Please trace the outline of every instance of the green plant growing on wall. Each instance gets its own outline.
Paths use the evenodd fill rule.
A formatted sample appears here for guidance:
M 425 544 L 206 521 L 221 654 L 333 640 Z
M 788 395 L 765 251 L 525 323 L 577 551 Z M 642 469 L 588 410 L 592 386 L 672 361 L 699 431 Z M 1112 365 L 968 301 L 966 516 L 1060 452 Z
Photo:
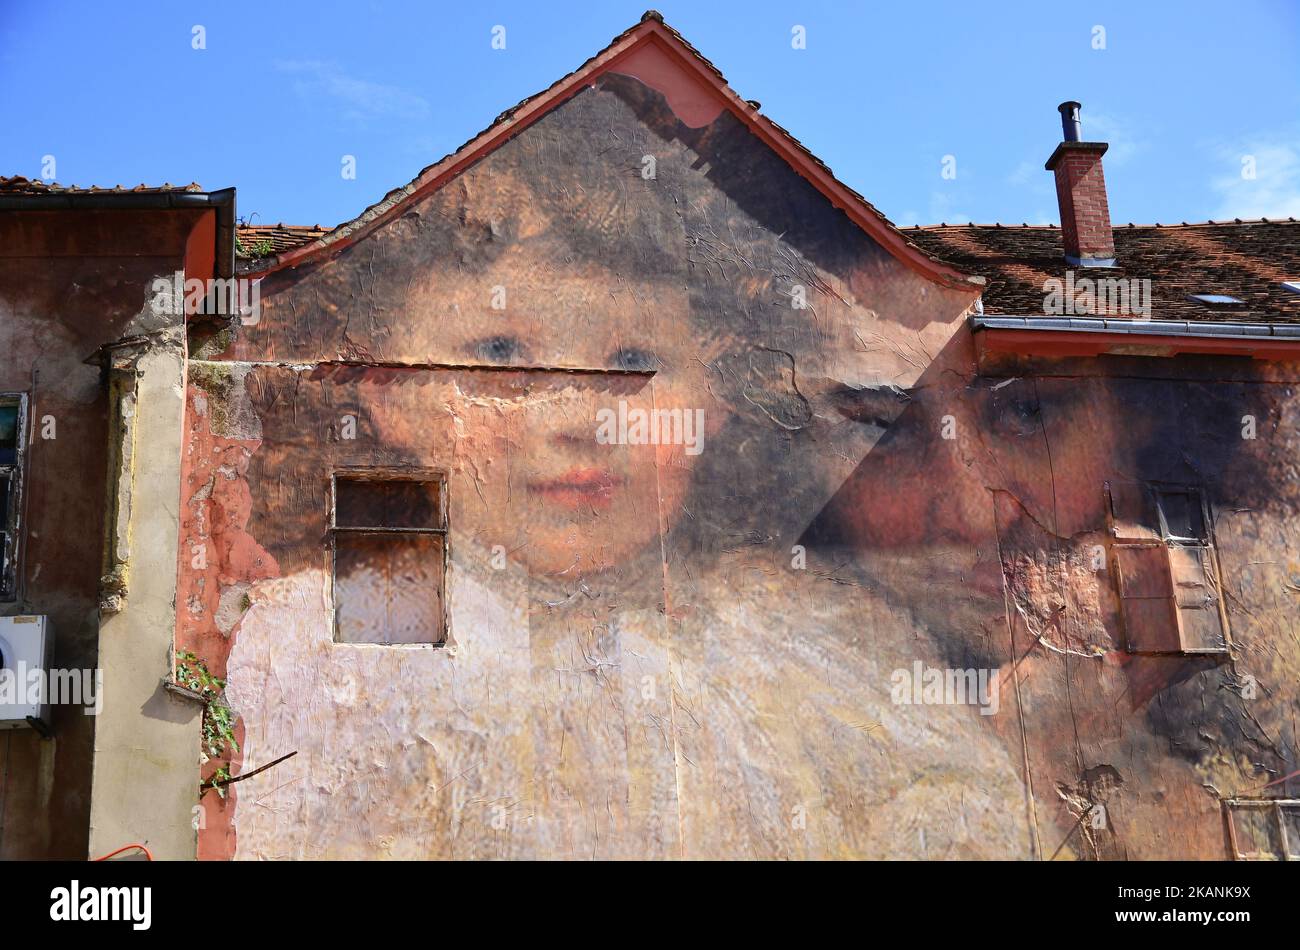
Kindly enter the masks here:
M 223 697 L 225 681 L 211 674 L 203 661 L 190 651 L 178 651 L 175 677 L 178 685 L 197 694 L 204 703 L 201 753 L 203 763 L 216 759 L 226 759 L 228 764 L 220 765 L 201 786 L 201 794 L 214 788 L 220 797 L 225 798 L 225 787 L 231 780 L 228 762 L 231 755 L 239 752 L 239 746 L 234 731 L 234 716 Z
M 258 258 L 267 256 L 271 254 L 274 248 L 273 242 L 268 239 L 264 239 L 255 243 L 250 249 L 237 237 L 235 242 L 237 254 L 243 256 L 250 258 Z
M 272 253 L 274 246 L 270 240 L 263 240 L 256 243 L 252 249 L 251 256 L 255 258 L 264 257 Z

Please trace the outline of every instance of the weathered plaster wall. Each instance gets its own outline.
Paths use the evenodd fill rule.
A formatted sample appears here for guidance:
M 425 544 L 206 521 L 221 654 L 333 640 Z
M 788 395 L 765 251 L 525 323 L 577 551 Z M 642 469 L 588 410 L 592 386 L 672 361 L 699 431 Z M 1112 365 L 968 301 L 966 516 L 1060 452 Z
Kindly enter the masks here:
M 200 857 L 1223 857 L 1219 798 L 1294 770 L 1295 642 L 1283 580 L 1254 562 L 1288 564 L 1294 485 L 1259 491 L 1293 441 L 1289 388 L 1243 367 L 1240 385 L 1145 380 L 1130 366 L 1082 381 L 980 368 L 964 322 L 972 295 L 937 288 L 884 252 L 726 114 L 698 130 L 678 121 L 658 95 L 632 79 L 609 74 L 392 222 L 329 257 L 266 277 L 261 321 L 196 346 L 188 405 L 181 551 L 203 550 L 203 570 L 183 554 L 178 637 L 229 679 L 228 698 L 241 719 L 242 773 L 294 751 L 297 756 L 206 802 Z M 327 493 L 331 471 L 352 466 L 420 466 L 449 473 L 451 642 L 445 648 L 357 646 L 332 642 Z M 1080 570 L 1077 550 L 1105 542 L 1104 481 L 1196 477 L 1211 485 L 1239 652 L 1232 661 L 1127 658 L 1120 650 L 1107 574 Z M 595 412 L 618 405 L 705 410 L 704 449 L 597 444 Z M 1002 671 L 1000 709 L 893 703 L 891 674 L 917 664 Z M 1232 692 L 1235 662 L 1258 666 L 1267 701 L 1247 709 Z M 1106 834 L 1077 833 L 1085 802 L 1106 802 L 1116 821 Z M 1230 437 L 1250 410 L 1272 424 L 1255 444 Z
M 198 762 L 200 705 L 169 693 L 162 685 L 170 673 L 171 635 L 176 623 L 176 576 L 172 569 L 178 558 L 176 503 L 180 479 L 186 367 L 182 340 L 169 344 L 155 344 L 131 360 L 135 386 L 128 435 L 133 444 L 128 474 L 130 505 L 123 533 L 128 540 L 127 589 L 119 610 L 101 612 L 99 663 L 103 671 L 104 710 L 97 716 L 90 821 L 90 852 L 105 855 L 128 843 L 146 843 L 157 860 L 191 860 L 195 852 L 194 806 L 195 798 L 194 764 Z
M 0 225 L 0 391 L 28 393 L 31 442 L 27 452 L 20 595 L 16 602 L 0 604 L 0 612 L 49 615 L 54 633 L 54 666 L 64 669 L 93 669 L 100 664 L 98 607 L 109 494 L 111 399 L 99 364 L 88 361 L 107 343 L 164 329 L 148 309 L 152 279 L 183 267 L 186 240 L 201 213 L 5 212 Z M 166 753 L 151 747 L 150 709 L 119 691 L 116 667 L 109 672 L 99 740 L 95 721 L 78 706 L 53 707 L 53 739 L 43 740 L 29 729 L 0 733 L 0 858 L 86 858 L 90 844 L 92 766 L 105 721 L 111 717 L 142 757 Z M 147 465 L 134 501 L 141 588 L 158 582 L 157 602 L 170 605 L 174 584 L 174 538 L 183 339 L 174 325 L 169 384 L 173 413 L 173 473 L 169 491 L 156 428 L 146 427 L 139 458 Z M 132 668 L 156 686 L 167 671 L 172 615 L 141 616 L 139 625 L 116 617 L 116 637 L 138 651 L 152 634 L 152 662 Z M 138 784 L 141 775 L 119 774 L 120 793 L 145 811 L 155 805 L 153 792 Z M 173 764 L 191 787 L 192 754 Z M 148 523 L 164 527 L 153 539 L 140 529 Z M 126 842 L 112 836 L 109 850 Z M 132 605 L 149 601 L 144 590 Z M 141 408 L 147 418 L 155 407 Z
M 266 280 L 263 318 L 193 372 L 184 544 L 206 543 L 208 571 L 185 571 L 180 637 L 230 676 L 229 698 L 243 720 L 244 772 L 293 750 L 298 756 L 236 789 L 225 809 L 210 797 L 200 854 L 352 856 L 826 854 L 989 854 L 1023 850 L 1023 823 L 981 790 L 958 815 L 925 816 L 911 767 L 926 769 L 936 787 L 969 780 L 1016 795 L 1016 766 L 991 736 L 982 744 L 971 709 L 946 710 L 921 722 L 880 704 L 903 653 L 866 650 L 874 626 L 893 630 L 911 657 L 906 616 L 860 597 L 861 585 L 790 567 L 792 545 L 879 433 L 841 414 L 846 387 L 912 383 L 962 319 L 970 297 L 935 288 L 883 252 L 728 116 L 703 131 L 685 128 L 640 84 L 614 76 L 566 105 L 390 226 L 324 264 Z M 357 647 L 332 643 L 325 534 L 330 470 L 355 464 L 436 466 L 451 473 L 451 647 L 443 649 Z M 704 452 L 595 444 L 594 411 L 619 402 L 704 409 Z M 555 483 L 595 467 L 609 472 L 617 489 L 599 502 L 556 490 Z M 940 732 L 968 734 L 968 762 L 945 770 Z M 246 595 L 249 607 L 233 624 L 221 604 Z M 870 825 L 909 827 L 904 838 L 871 836 Z M 355 441 L 339 436 L 344 415 L 360 420 Z M 641 177 L 644 155 L 656 157 L 655 179 Z M 495 545 L 509 554 L 500 571 L 491 565 Z M 816 617 L 805 629 L 776 617 Z M 890 747 L 913 750 L 908 768 Z

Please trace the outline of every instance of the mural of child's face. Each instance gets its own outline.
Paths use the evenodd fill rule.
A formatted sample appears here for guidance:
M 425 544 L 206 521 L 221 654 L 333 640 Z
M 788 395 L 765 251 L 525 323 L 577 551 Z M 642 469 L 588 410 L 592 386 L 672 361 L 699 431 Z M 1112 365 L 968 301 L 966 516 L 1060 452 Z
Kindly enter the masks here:
M 679 516 L 693 465 L 724 420 L 724 406 L 708 394 L 709 364 L 721 347 L 703 342 L 690 317 L 688 295 L 683 279 L 620 275 L 600 266 L 555 261 L 555 255 L 531 242 L 510 250 L 471 280 L 460 274 L 434 279 L 411 294 L 435 311 L 424 345 L 434 362 L 484 367 L 484 372 L 459 389 L 464 405 L 448 407 L 463 421 L 459 442 L 470 452 L 487 452 L 508 469 L 508 496 L 473 510 L 477 541 L 490 546 L 500 543 L 535 574 L 571 576 L 615 567 L 652 548 L 657 558 L 661 512 L 667 529 Z M 635 424 L 640 414 L 650 422 L 644 443 L 636 444 Z M 653 410 L 671 410 L 670 422 L 654 423 Z M 620 422 L 626 423 L 627 444 L 620 444 Z

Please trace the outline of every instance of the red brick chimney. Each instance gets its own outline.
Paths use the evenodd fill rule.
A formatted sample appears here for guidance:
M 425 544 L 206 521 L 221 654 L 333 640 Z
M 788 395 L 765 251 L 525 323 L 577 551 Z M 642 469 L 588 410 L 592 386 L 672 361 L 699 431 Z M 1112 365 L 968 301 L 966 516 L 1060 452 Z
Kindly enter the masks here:
M 1064 139 L 1055 149 L 1044 168 L 1054 172 L 1066 260 L 1072 266 L 1095 267 L 1109 267 L 1115 264 L 1115 252 L 1101 159 L 1108 147 L 1107 143 L 1080 141 L 1079 102 L 1067 101 L 1057 107 L 1061 114 Z

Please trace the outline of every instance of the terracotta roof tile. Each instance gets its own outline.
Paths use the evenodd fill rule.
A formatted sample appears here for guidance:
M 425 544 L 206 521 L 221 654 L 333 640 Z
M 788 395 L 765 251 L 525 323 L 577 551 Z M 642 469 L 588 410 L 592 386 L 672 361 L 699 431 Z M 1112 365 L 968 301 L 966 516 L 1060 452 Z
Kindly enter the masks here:
M 82 187 L 61 185 L 56 182 L 48 183 L 41 180 L 30 180 L 22 176 L 0 177 L 0 195 L 16 196 L 68 194 L 156 193 L 202 193 L 203 189 L 199 184 L 177 185 L 166 183 L 160 186 L 149 186 L 142 184 L 131 187 L 117 185 L 110 188 L 97 186 Z
M 254 259 L 277 254 L 308 243 L 328 233 L 331 229 L 323 228 L 319 225 L 287 225 L 280 223 L 273 225 L 241 225 L 236 228 L 236 236 L 237 240 L 236 253 L 240 259 Z
M 1281 282 L 1300 280 L 1300 222 L 1291 219 L 1168 225 L 1127 225 L 1114 228 L 1117 267 L 1105 269 L 1073 268 L 1074 278 L 1149 278 L 1153 319 L 1259 322 L 1300 322 L 1300 295 L 1284 288 Z M 934 256 L 989 281 L 982 298 L 986 315 L 1043 315 L 1046 291 L 1044 280 L 1064 277 L 1068 269 L 1058 226 L 1006 226 L 996 224 L 915 227 L 905 230 L 908 238 Z M 1193 294 L 1225 294 L 1241 299 L 1245 305 L 1235 308 L 1210 307 L 1188 298 Z

